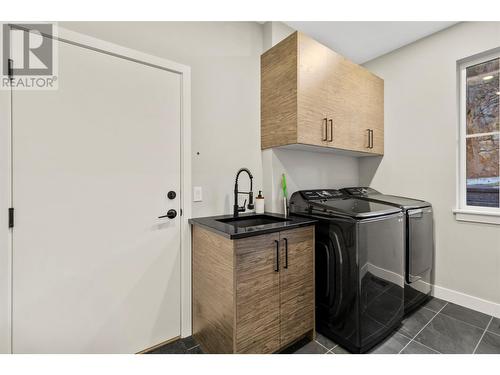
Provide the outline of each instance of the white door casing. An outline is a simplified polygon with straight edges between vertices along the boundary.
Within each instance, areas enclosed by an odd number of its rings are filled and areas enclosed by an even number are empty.
[[[11,254],[11,232],[8,228],[7,212],[11,204],[11,158],[10,143],[11,139],[10,134],[10,91],[6,90],[0,90],[0,353],[11,353],[11,347]],[[3,28],[0,26],[0,40],[3,40]]]
[[[162,60],[60,29],[59,37],[79,44],[59,42],[59,89],[54,92],[13,92],[14,112],[13,204],[16,210],[16,225],[13,232],[13,291],[12,352],[136,352],[176,336],[190,335],[190,265],[188,216],[190,212],[189,197],[180,192],[190,192],[189,153],[189,104],[189,69]],[[172,220],[156,218],[171,208],[185,214]],[[170,189],[177,192],[177,198],[171,201],[165,196]]]

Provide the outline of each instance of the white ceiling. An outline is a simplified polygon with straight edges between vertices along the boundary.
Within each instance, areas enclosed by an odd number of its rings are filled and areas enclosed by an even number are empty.
[[[289,26],[306,34],[351,60],[359,64],[363,63],[446,28],[458,22],[378,22],[366,21],[346,22],[335,21],[321,22],[317,22],[284,22]]]

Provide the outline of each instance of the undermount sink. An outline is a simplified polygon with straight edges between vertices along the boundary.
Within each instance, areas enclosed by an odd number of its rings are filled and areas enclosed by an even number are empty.
[[[235,217],[223,219],[217,220],[217,221],[237,227],[243,228],[246,227],[258,226],[262,225],[278,223],[282,222],[291,221],[288,219],[267,215],[253,215],[251,216],[244,216],[233,218]]]

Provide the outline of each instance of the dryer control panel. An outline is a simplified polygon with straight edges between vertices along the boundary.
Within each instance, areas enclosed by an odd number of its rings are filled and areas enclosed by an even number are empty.
[[[307,200],[319,200],[332,199],[345,198],[346,196],[340,190],[330,189],[319,189],[317,190],[305,190],[300,192],[303,198]]]

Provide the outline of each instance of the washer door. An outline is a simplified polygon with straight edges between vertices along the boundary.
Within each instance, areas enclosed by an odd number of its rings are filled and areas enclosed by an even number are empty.
[[[321,313],[327,315],[329,321],[332,321],[348,309],[350,302],[356,297],[356,288],[352,288],[353,282],[355,283],[354,273],[351,271],[352,264],[344,237],[340,228],[333,223],[319,230],[316,242],[316,303]]]

